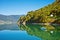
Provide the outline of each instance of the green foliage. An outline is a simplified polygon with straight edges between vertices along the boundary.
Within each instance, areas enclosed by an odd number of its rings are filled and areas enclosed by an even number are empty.
[[[20,19],[20,21],[24,22],[25,21],[27,23],[43,23],[41,22],[46,23],[50,23],[54,22],[59,19],[60,19],[60,1],[58,0],[56,0],[54,3],[50,4],[49,5],[44,7],[37,10],[28,12],[26,16],[22,16]],[[54,16],[51,16],[52,15]],[[52,20],[52,21],[51,22],[51,20]]]
[[[23,31],[25,30],[29,35],[34,36],[40,38],[44,40],[59,40],[60,38],[60,29],[59,31],[60,27],[60,26],[54,25],[55,26],[49,25],[39,25],[35,24],[37,25],[30,24],[26,24],[28,25],[23,26],[25,25],[21,25],[19,26],[20,30],[24,30]],[[43,27],[47,28],[47,31],[41,30],[42,26]],[[53,33],[50,32],[53,31]]]

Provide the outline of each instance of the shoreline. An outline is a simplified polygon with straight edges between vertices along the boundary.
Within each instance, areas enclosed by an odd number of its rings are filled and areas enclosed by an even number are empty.
[[[46,25],[60,25],[60,24],[54,23],[33,23],[31,24],[35,24]]]
[[[43,25],[60,25],[60,24],[54,23],[25,23],[25,24],[21,23],[21,24],[26,25],[27,24],[31,24],[36,25],[36,24]]]

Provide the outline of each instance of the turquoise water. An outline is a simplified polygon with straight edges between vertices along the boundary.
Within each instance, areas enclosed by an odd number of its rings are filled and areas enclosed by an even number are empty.
[[[41,39],[34,36],[32,36],[26,33],[28,32],[19,30],[19,27],[15,24],[11,24],[13,25],[0,25],[0,40],[41,40]]]
[[[19,25],[19,26],[16,24],[11,24],[9,25],[0,25],[0,40],[60,40],[60,25],[36,25],[38,24],[34,25],[32,24],[24,25]]]

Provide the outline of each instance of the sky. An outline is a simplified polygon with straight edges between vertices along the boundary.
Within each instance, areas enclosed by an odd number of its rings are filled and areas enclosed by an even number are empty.
[[[27,13],[27,12],[36,10],[48,5],[49,4],[53,3],[55,0],[0,0],[0,14],[7,15],[26,15]]]

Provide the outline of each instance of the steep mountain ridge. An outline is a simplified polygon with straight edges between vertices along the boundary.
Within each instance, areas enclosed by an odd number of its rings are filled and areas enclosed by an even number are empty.
[[[49,5],[44,7],[37,10],[28,12],[27,15],[23,16],[20,17],[19,22],[24,24],[27,23],[56,23],[60,24],[60,0],[57,0],[51,4],[49,4]]]

